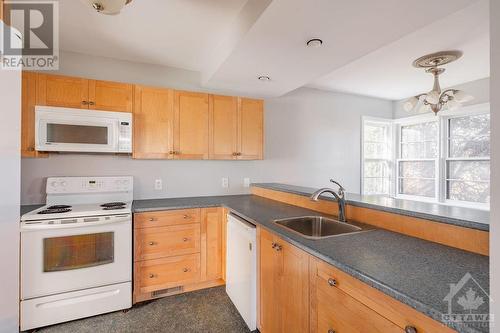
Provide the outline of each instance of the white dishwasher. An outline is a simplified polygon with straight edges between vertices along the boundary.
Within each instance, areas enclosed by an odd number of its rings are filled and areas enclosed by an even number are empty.
[[[251,331],[256,330],[257,294],[256,281],[257,283],[256,250],[256,227],[252,224],[233,214],[228,214],[227,233],[226,276],[226,292],[236,307]]]

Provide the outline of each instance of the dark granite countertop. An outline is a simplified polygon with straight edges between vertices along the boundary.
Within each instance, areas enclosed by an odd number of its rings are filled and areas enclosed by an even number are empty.
[[[369,208],[414,217],[480,230],[489,231],[489,222],[490,216],[489,211],[485,210],[431,203],[400,199],[379,195],[363,195],[348,193],[346,195],[346,203],[350,205]],[[310,196],[317,188],[306,187],[277,183],[257,183],[252,186],[296,194],[304,196]],[[322,199],[335,201],[334,197],[322,196]]]
[[[370,285],[438,321],[442,321],[442,315],[448,312],[448,304],[443,300],[450,291],[450,284],[457,283],[469,272],[484,290],[489,291],[489,258],[484,256],[427,241],[380,229],[349,235],[345,235],[319,240],[309,240],[278,226],[271,221],[275,219],[307,215],[324,215],[317,212],[253,195],[235,195],[231,196],[199,197],[145,200],[135,200],[133,206],[134,212],[203,207],[224,206],[249,221],[272,231],[296,246]],[[476,329],[453,323],[452,327],[460,332],[488,332],[488,328]]]

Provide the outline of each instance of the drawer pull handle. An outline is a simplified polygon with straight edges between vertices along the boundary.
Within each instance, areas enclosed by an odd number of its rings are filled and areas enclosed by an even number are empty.
[[[335,330],[331,329],[330,330],[329,328],[328,333],[336,333]]]
[[[149,274],[149,278],[155,278],[155,274],[151,273]]]
[[[408,326],[405,327],[405,333],[417,333],[417,329],[413,326],[408,325]]]
[[[91,101],[89,101],[88,104],[91,105],[95,105],[95,102]]]
[[[185,237],[183,238],[183,242],[185,242],[189,241],[189,238]]]
[[[148,219],[150,220],[148,221],[153,222],[158,220],[156,219],[158,218],[152,217]]]
[[[148,245],[153,246],[157,244],[157,243],[152,241],[148,243],[150,244]]]
[[[337,286],[337,282],[336,279],[332,278],[329,278],[328,280],[328,284],[331,286]]]
[[[183,272],[185,272],[185,273],[190,271],[190,269],[186,268],[185,269],[184,267]]]
[[[90,103],[87,101],[83,100],[82,103],[83,105],[87,105]]]
[[[186,214],[182,217],[185,219],[189,219],[190,217],[191,216]]]

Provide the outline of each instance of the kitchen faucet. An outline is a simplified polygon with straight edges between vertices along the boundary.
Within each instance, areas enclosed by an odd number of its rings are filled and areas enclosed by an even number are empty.
[[[318,201],[319,196],[323,194],[324,193],[329,193],[333,195],[336,199],[338,203],[338,217],[339,221],[344,222],[346,222],[345,211],[345,190],[342,185],[341,185],[336,181],[332,179],[329,181],[335,184],[339,187],[338,193],[334,190],[330,188],[321,188],[316,191],[311,195],[310,199],[313,201]]]

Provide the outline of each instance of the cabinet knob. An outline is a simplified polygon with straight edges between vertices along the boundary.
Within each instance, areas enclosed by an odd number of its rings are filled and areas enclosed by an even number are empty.
[[[91,101],[89,101],[88,104],[91,105],[95,105],[95,102]]]
[[[152,217],[148,219],[150,220],[148,221],[153,222],[158,220],[156,219],[158,218]]]
[[[417,329],[413,326],[408,325],[408,326],[405,327],[405,333],[417,333]]]
[[[238,151],[237,156],[241,156],[242,154],[243,153],[239,152]]]
[[[232,155],[233,156],[238,156],[238,153],[237,152],[233,152]]]
[[[83,105],[87,105],[90,103],[87,101],[83,100],[82,103]]]
[[[149,278],[155,278],[155,274],[151,273],[149,274]]]
[[[169,151],[168,154],[173,155],[174,153],[174,151]]]
[[[184,219],[189,219],[190,217],[191,216],[186,214],[184,215],[183,216]]]
[[[328,280],[328,284],[331,286],[337,286],[337,282],[336,279],[332,278],[329,278]]]
[[[151,241],[150,243],[149,241],[149,245],[152,246],[156,245],[156,242]]]
[[[27,151],[35,151],[35,148],[33,147],[29,147],[28,146]]]
[[[183,271],[184,272],[189,272],[189,269],[188,268],[184,268]]]
[[[187,242],[189,239],[190,238],[184,237],[183,240],[183,242]]]
[[[336,333],[335,330],[331,329],[330,330],[329,328],[328,333]]]

